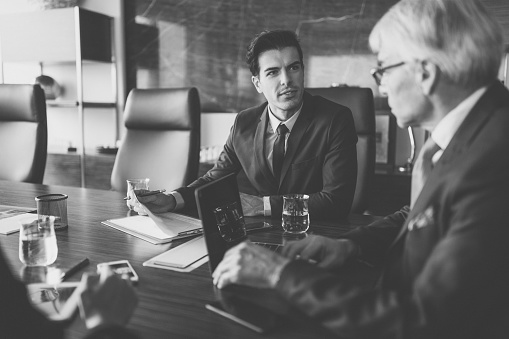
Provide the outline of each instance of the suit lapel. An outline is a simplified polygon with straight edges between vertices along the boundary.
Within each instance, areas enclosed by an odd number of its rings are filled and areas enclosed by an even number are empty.
[[[469,113],[457,131],[430,174],[425,185],[423,186],[422,190],[415,203],[414,207],[409,213],[407,219],[391,247],[393,247],[396,243],[402,239],[408,230],[408,225],[418,214],[426,209],[430,204],[431,195],[436,189],[440,182],[439,178],[449,171],[451,166],[454,166],[454,161],[466,151],[484,125],[489,119],[496,108],[500,105],[499,98],[503,97],[505,89],[498,82],[490,87],[479,100]]]
[[[484,94],[475,105],[469,113],[459,128],[437,164],[439,168],[454,161],[456,157],[464,153],[475,139],[478,133],[489,119],[494,111],[500,104],[500,98],[504,96],[505,88],[498,82],[489,87]]]
[[[487,91],[483,95],[468,114],[458,129],[445,150],[428,177],[427,182],[416,201],[414,209],[419,210],[424,210],[429,204],[430,196],[441,183],[440,178],[446,173],[452,170],[450,168],[455,166],[455,161],[467,151],[479,132],[490,118],[494,111],[500,104],[498,98],[502,97],[501,85],[497,83],[489,87]]]
[[[280,186],[284,179],[287,173],[289,168],[292,163],[298,149],[298,147],[302,140],[304,135],[310,124],[310,121],[312,117],[311,105],[310,101],[312,96],[305,92],[304,95],[304,101],[303,107],[299,116],[293,127],[287,142],[287,147],[283,163],[279,185]]]
[[[256,165],[260,170],[266,180],[270,182],[272,187],[278,187],[276,180],[267,163],[267,160],[265,154],[265,135],[268,121],[268,117],[267,106],[266,106],[262,113],[258,124],[256,128],[253,147],[255,155]]]

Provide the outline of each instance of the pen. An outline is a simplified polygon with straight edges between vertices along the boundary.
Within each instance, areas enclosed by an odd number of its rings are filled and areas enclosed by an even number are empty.
[[[64,281],[72,275],[81,269],[89,264],[89,259],[87,258],[85,258],[74,266],[72,267],[61,275],[61,281]]]
[[[196,229],[187,231],[179,232],[178,235],[180,236],[187,235],[198,234],[202,233],[203,230],[200,228],[198,229]]]
[[[165,189],[161,189],[161,190],[150,191],[145,193],[142,193],[137,195],[138,197],[142,197],[154,195],[165,192],[166,191]],[[124,200],[130,200],[130,197],[124,197]]]

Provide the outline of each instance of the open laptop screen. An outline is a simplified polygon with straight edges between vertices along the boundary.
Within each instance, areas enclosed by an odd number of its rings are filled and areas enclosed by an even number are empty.
[[[204,185],[196,189],[195,195],[199,216],[201,220],[209,257],[209,265],[211,273],[213,272],[222,259],[226,251],[240,242],[245,239],[245,233],[239,237],[229,237],[225,232],[221,232],[214,211],[218,208],[234,205],[238,207],[240,215],[243,219],[240,197],[235,172],[226,176]]]

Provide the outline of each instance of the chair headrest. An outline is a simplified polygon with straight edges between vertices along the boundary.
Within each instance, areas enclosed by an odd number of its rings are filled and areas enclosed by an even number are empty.
[[[326,88],[306,88],[307,92],[313,95],[319,95],[327,99],[347,107],[352,111],[357,134],[372,134],[376,132],[374,101],[372,90],[370,88],[354,87],[328,87]]]
[[[39,85],[19,84],[0,84],[0,121],[19,121],[38,122],[40,119],[41,110],[45,108],[44,93]]]
[[[189,112],[200,111],[200,102],[198,92],[196,88],[174,88],[170,89],[133,89],[127,98],[124,116],[124,121],[125,127],[129,129],[152,130],[173,130],[177,129],[188,130],[196,123],[193,118],[197,114],[189,114]]]

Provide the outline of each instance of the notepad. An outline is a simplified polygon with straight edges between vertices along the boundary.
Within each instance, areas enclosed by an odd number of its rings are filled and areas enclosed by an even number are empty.
[[[111,219],[101,222],[105,225],[127,233],[154,244],[164,244],[175,240],[198,235],[202,233],[200,220],[182,215],[168,212],[163,214],[158,214],[156,219],[150,216],[132,216],[115,219]]]
[[[158,255],[143,263],[143,266],[146,266],[160,268],[174,270],[182,272],[188,272],[198,267],[207,262],[207,250],[204,237],[200,236],[185,243],[177,247],[171,249],[159,255]]]
[[[14,206],[0,205],[0,234],[4,234],[7,235],[12,233],[19,232],[20,226],[20,220],[25,218],[29,219],[29,218],[37,219],[37,214],[26,213],[35,210],[32,208],[18,207]]]

